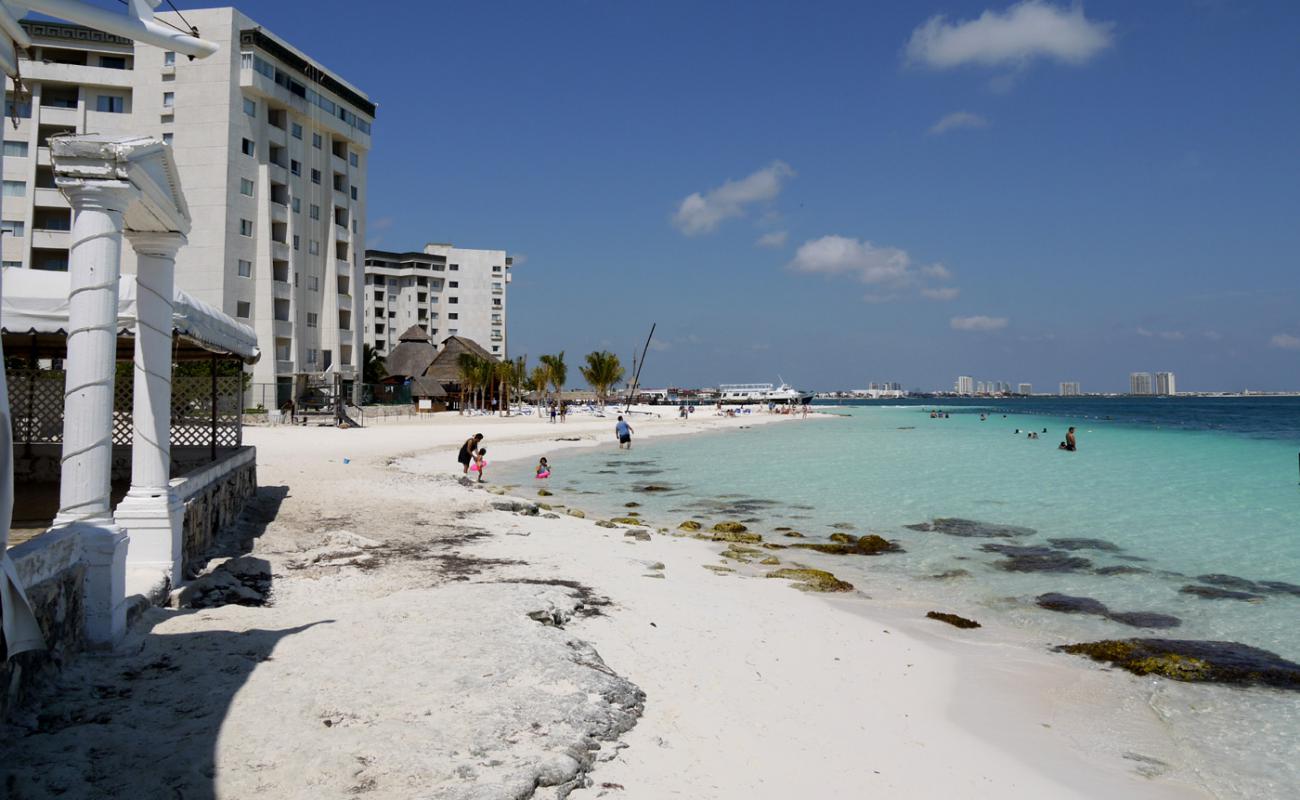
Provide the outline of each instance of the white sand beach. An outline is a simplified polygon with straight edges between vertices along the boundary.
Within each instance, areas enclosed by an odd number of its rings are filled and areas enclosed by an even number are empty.
[[[1131,678],[1002,644],[995,630],[960,631],[857,591],[829,596],[801,592],[745,563],[715,572],[721,545],[672,532],[675,520],[603,528],[564,509],[537,509],[537,486],[521,486],[506,495],[460,483],[455,450],[469,434],[483,431],[491,462],[563,453],[561,447],[613,446],[613,418],[572,417],[562,426],[529,418],[461,417],[453,413],[356,429],[280,427],[247,429],[247,440],[258,447],[260,492],[251,556],[268,562],[272,580],[269,604],[185,610],[149,609],[115,654],[85,656],[64,673],[39,712],[7,726],[3,762],[10,797],[595,798],[941,797],[1200,797],[1148,709],[1108,709],[1107,686]],[[669,415],[634,419],[637,440],[763,424],[828,424],[758,414],[733,420],[702,413],[685,423]],[[785,567],[800,562],[787,551],[772,551]]]

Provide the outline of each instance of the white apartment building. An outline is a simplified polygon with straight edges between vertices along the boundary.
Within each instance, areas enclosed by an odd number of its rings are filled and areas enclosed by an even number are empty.
[[[512,262],[504,250],[487,250],[459,248],[449,244],[432,243],[421,252],[366,251],[364,271],[364,342],[372,346],[379,356],[386,356],[396,345],[401,334],[415,324],[428,333],[436,347],[451,335],[470,338],[499,359],[506,358],[506,300]]]
[[[1177,394],[1175,373],[1169,372],[1157,372],[1155,375],[1155,393],[1159,395],[1172,396]]]
[[[1017,389],[1017,395],[1027,396],[1032,395],[1032,384],[1028,383],[1019,383]]]
[[[955,393],[961,395],[971,395],[975,393],[976,388],[973,376],[959,376],[956,380],[954,386]]]
[[[4,127],[3,264],[34,269],[66,270],[71,209],[53,184],[47,141],[51,135],[67,132],[133,133],[156,136],[173,146],[194,224],[176,265],[177,286],[255,328],[264,355],[254,369],[251,405],[279,406],[311,375],[331,370],[352,378],[361,351],[360,304],[354,290],[361,283],[365,233],[366,171],[375,106],[364,94],[234,8],[184,11],[184,19],[221,48],[213,57],[194,61],[151,47],[135,48],[131,40],[63,23],[23,21],[35,45],[21,64],[22,88],[6,82],[6,112],[18,122]],[[123,270],[134,271],[134,253],[124,248]],[[158,14],[158,18],[185,27],[177,13]]]
[[[1061,382],[1059,385],[1059,392],[1060,396],[1078,396],[1081,394],[1079,382]]]
[[[1155,393],[1153,379],[1151,373],[1145,372],[1136,372],[1130,374],[1130,395],[1152,395]]]

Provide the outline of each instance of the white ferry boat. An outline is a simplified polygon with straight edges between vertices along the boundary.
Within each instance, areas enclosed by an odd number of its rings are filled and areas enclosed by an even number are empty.
[[[719,401],[724,404],[736,405],[773,403],[780,404],[809,404],[815,393],[797,390],[783,382],[778,387],[770,383],[724,384],[719,385]]]

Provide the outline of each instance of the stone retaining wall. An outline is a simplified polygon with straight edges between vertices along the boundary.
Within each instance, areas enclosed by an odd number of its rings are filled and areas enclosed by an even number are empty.
[[[257,491],[255,448],[248,447],[237,455],[208,469],[191,474],[175,489],[184,503],[182,530],[183,554],[182,573],[188,580],[202,564],[204,556],[211,548],[219,533],[238,518],[245,504]]]

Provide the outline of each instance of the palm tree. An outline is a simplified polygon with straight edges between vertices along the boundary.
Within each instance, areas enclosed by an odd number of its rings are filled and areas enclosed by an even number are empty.
[[[367,344],[363,348],[363,382],[369,384],[376,384],[382,381],[387,375],[385,359],[378,355],[373,347]]]
[[[596,351],[586,355],[586,366],[580,369],[584,378],[596,392],[603,408],[610,388],[618,383],[624,376],[624,369],[616,355],[607,351]]]
[[[563,387],[567,380],[567,366],[564,360],[564,350],[557,354],[540,356],[539,360],[546,366],[549,381],[557,396],[562,399],[562,393]]]
[[[536,395],[536,404],[540,414],[540,409],[547,386],[550,379],[548,367],[544,363],[533,368],[529,382],[530,388]]]
[[[467,390],[471,397],[481,384],[481,375],[480,358],[472,353],[464,352],[458,356],[457,364],[459,375],[460,397],[460,413],[464,413],[466,402],[466,396]]]
[[[522,395],[528,387],[530,379],[526,355],[517,357],[513,362],[510,362],[512,371],[511,380],[511,384],[515,392]]]
[[[509,361],[492,362],[493,375],[499,388],[498,405],[499,413],[503,416],[509,416],[509,409],[510,389],[514,372],[514,364]]]

